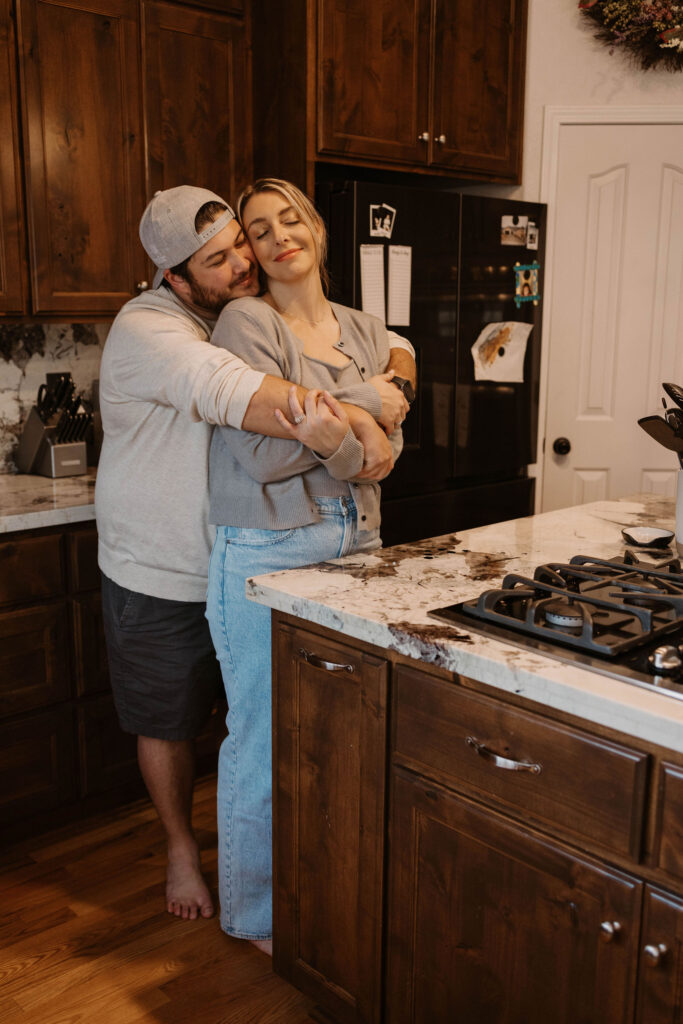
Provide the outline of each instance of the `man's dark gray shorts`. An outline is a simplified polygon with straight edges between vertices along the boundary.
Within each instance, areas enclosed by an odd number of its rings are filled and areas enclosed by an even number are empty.
[[[188,740],[198,735],[207,721],[216,698],[223,694],[221,676],[205,615],[205,603],[175,601],[146,595],[125,589],[103,575],[102,580],[103,616],[112,690],[121,727],[127,733],[165,740]]]

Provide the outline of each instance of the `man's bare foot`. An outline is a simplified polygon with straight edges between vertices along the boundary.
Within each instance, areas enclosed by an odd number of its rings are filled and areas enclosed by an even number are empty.
[[[208,888],[202,876],[198,850],[185,849],[169,850],[168,857],[166,892],[167,908],[168,912],[184,919],[196,920],[198,916],[209,919],[214,913],[213,902]]]
[[[248,940],[254,945],[261,951],[268,955],[268,956],[272,957],[273,953],[273,945],[272,940]]]

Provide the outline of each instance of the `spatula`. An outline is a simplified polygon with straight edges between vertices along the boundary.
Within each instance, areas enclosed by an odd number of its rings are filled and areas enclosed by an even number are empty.
[[[683,438],[678,437],[672,426],[661,417],[656,415],[649,415],[638,420],[638,424],[653,438],[669,450],[676,452],[680,455],[683,451]]]

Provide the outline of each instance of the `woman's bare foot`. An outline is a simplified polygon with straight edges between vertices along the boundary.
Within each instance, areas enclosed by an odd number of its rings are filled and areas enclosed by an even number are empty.
[[[254,945],[261,951],[268,955],[268,956],[272,957],[273,953],[273,945],[272,940],[248,940]]]
[[[184,919],[196,920],[198,916],[209,919],[215,913],[211,895],[202,875],[198,850],[185,848],[172,850],[169,847],[166,888],[167,912]]]

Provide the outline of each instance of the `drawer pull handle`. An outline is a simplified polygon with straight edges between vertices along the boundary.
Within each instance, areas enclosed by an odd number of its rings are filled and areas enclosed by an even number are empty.
[[[338,672],[345,671],[351,673],[354,671],[354,666],[349,664],[341,664],[327,661],[308,651],[303,648],[299,648],[299,655],[307,662],[318,668],[333,672]]]
[[[604,942],[608,943],[614,940],[619,935],[622,927],[620,921],[603,921],[600,925],[600,936]]]
[[[535,774],[540,774],[542,767],[539,763],[519,761],[514,760],[501,756],[490,750],[473,737],[469,735],[465,740],[476,752],[479,756],[492,763],[497,767],[507,770],[518,771],[526,771]]]
[[[663,943],[657,944],[647,944],[644,948],[644,954],[650,965],[654,967],[659,966],[663,958],[668,952],[668,947]]]

